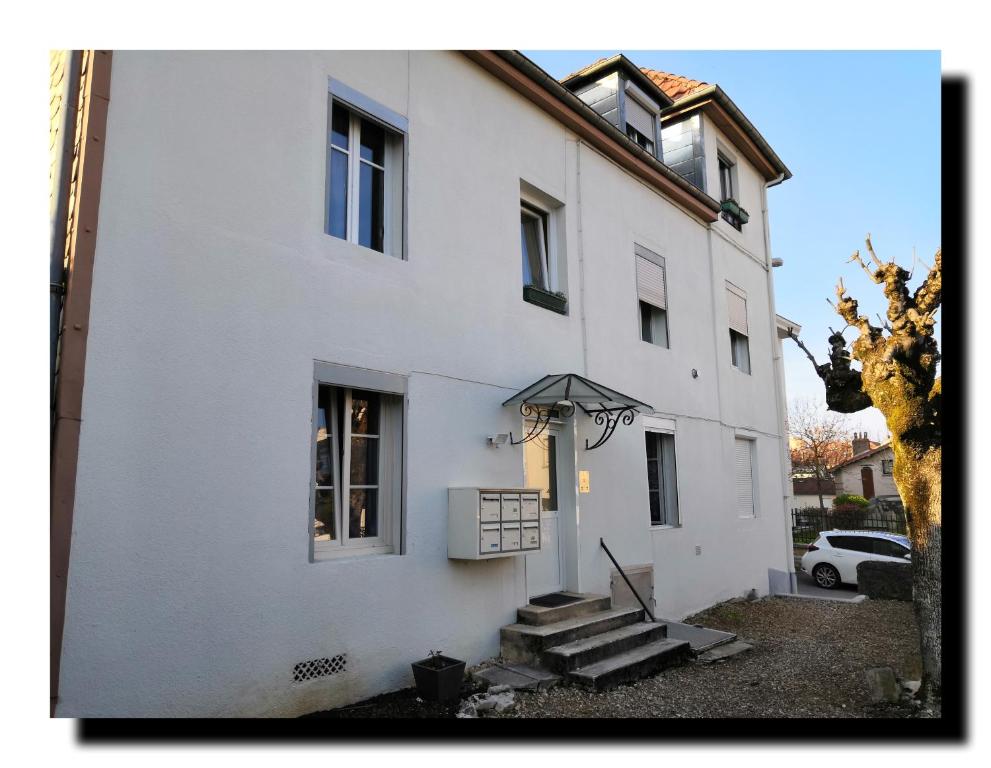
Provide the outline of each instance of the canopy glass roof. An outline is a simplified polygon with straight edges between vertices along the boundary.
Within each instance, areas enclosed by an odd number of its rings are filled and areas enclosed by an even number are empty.
[[[527,404],[537,406],[553,406],[560,401],[569,401],[580,405],[587,413],[599,410],[632,409],[645,414],[653,413],[653,407],[574,373],[548,375],[532,384],[505,401],[502,405],[507,406]],[[596,404],[599,408],[586,408],[585,404]]]

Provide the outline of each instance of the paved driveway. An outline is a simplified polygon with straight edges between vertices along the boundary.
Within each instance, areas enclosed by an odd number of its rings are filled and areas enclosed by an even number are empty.
[[[824,589],[818,586],[810,576],[799,570],[797,572],[797,585],[799,594],[821,597],[840,598],[850,599],[858,595],[857,587],[853,585],[842,584],[833,589]]]

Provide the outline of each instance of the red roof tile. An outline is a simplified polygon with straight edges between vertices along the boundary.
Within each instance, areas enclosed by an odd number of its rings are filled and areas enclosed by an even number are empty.
[[[650,79],[670,98],[675,101],[708,87],[710,85],[703,81],[695,80],[671,73],[641,67],[642,72]]]

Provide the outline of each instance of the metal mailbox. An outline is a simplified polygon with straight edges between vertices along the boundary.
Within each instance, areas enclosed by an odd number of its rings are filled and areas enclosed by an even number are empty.
[[[485,559],[514,556],[540,549],[540,503],[538,490],[517,488],[450,488],[448,503],[448,557],[454,559]]]

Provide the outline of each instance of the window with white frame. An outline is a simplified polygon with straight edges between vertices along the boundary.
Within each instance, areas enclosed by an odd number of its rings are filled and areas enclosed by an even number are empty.
[[[329,99],[329,124],[327,186],[327,232],[331,235],[392,256],[403,258],[403,212],[405,119],[398,116],[391,118],[402,126],[388,122],[390,111],[350,91],[350,96],[361,101],[360,107],[347,102],[332,93]]]
[[[717,156],[718,164],[720,191],[720,201],[732,200],[736,200],[734,178],[734,163],[730,162],[721,152]]]
[[[666,288],[666,270],[664,258],[642,246],[634,244],[640,322],[641,340],[662,347],[669,347]]]
[[[548,227],[548,214],[531,204],[521,200],[521,235],[523,282],[525,286],[535,286],[545,291],[551,292],[551,274],[549,258]]]
[[[743,224],[750,218],[740,206],[737,188],[737,174],[736,165],[719,152],[717,156],[720,189],[721,217],[737,230],[741,230]]]
[[[746,438],[736,437],[734,445],[735,451],[735,485],[737,514],[741,517],[755,517],[754,472],[755,440]]]
[[[727,283],[726,294],[732,365],[739,369],[742,373],[751,374],[749,347],[746,295],[742,290]]]
[[[652,526],[678,526],[680,522],[678,502],[677,477],[674,434],[646,429],[645,434],[650,521]]]
[[[313,553],[315,558],[358,550],[364,552],[392,552],[398,543],[401,511],[403,396],[320,383],[318,387],[315,427],[315,457],[312,520]]]

